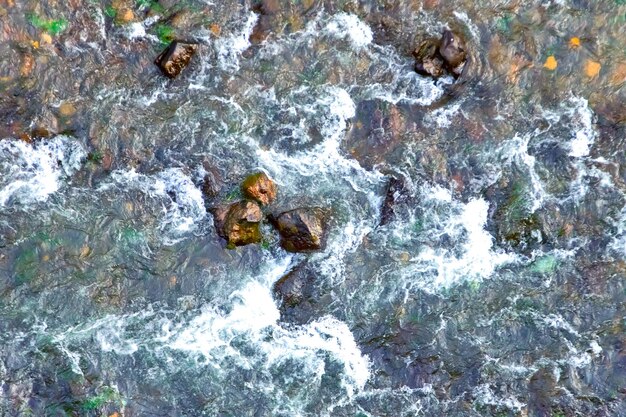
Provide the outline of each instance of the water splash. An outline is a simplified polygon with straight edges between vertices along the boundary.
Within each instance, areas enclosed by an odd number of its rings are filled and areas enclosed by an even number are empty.
[[[22,141],[4,140],[0,141],[0,170],[3,174],[0,180],[0,207],[18,204],[25,205],[46,201],[50,195],[58,191],[62,185],[62,181],[68,178],[79,169],[88,155],[79,142],[67,136],[58,136],[52,139],[29,144]]]

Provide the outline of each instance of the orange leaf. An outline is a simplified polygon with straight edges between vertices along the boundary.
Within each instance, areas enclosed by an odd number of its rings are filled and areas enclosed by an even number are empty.
[[[585,63],[584,69],[586,76],[590,78],[594,78],[598,76],[601,69],[601,64],[598,62],[591,60],[588,59]]]
[[[549,70],[552,71],[556,69],[558,65],[557,61],[553,55],[549,55],[551,56],[548,56],[544,64],[544,67]]]
[[[569,44],[572,48],[576,48],[580,46],[581,44],[581,42],[579,38],[577,37],[572,37],[569,42]]]

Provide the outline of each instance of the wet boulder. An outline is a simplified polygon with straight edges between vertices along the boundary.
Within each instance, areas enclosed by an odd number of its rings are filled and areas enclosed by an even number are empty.
[[[320,289],[317,284],[317,275],[313,267],[309,263],[305,262],[296,266],[290,271],[278,280],[274,285],[274,297],[279,303],[281,321],[289,323],[300,324],[304,324],[322,315],[323,305],[331,302],[328,295],[320,294]]]
[[[256,202],[244,200],[234,203],[229,206],[220,206],[211,210],[214,218],[214,224],[219,235],[227,240],[228,247],[243,246],[253,243],[258,243],[263,239],[260,230],[260,223],[263,217],[260,207]]]
[[[422,75],[438,78],[444,74],[444,63],[443,59],[439,53],[440,42],[435,39],[427,39],[421,43],[419,47],[415,50],[413,54],[416,60],[415,67],[415,71]]]
[[[407,187],[403,178],[391,177],[387,185],[385,199],[381,208],[380,226],[390,223],[394,216],[396,206],[401,203],[407,201]]]
[[[180,41],[174,41],[155,59],[155,64],[160,68],[164,75],[172,79],[177,77],[186,66],[187,66],[197,50],[197,44]]]
[[[242,192],[245,197],[256,201],[263,205],[267,205],[275,200],[277,192],[276,184],[263,172],[259,172],[251,175],[246,178],[242,184]]]
[[[464,40],[462,36],[449,30],[445,30],[442,35],[441,39],[425,39],[413,53],[416,60],[415,69],[419,74],[436,78],[449,74],[457,77],[461,75],[467,60],[467,48]]]
[[[467,56],[465,42],[461,36],[449,30],[443,32],[441,41],[439,47],[439,53],[445,62],[449,70],[456,75],[460,75],[464,66]]]
[[[324,210],[320,208],[300,208],[285,212],[275,217],[271,217],[270,219],[277,229],[281,237],[281,244],[284,249],[290,252],[309,252],[323,249],[325,247],[326,229],[326,214]]]

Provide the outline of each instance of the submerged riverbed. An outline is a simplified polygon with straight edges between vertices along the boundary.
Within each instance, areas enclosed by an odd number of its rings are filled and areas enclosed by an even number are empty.
[[[0,416],[330,416],[335,417],[484,416],[626,416],[626,101],[626,3],[622,0],[463,1],[433,0],[183,0],[69,0],[0,0]],[[216,231],[209,207],[241,199],[241,179],[262,170],[277,183],[278,198],[267,211],[274,214],[299,207],[322,207],[330,213],[325,249],[307,254],[285,252],[270,224],[262,224],[263,242],[230,250]],[[462,76],[435,79],[416,74],[412,53],[424,38],[439,37],[445,28],[464,36],[470,58]],[[176,79],[165,78],[153,61],[174,38],[198,42],[197,54]],[[299,293],[295,300],[282,301],[273,285],[286,275]]]

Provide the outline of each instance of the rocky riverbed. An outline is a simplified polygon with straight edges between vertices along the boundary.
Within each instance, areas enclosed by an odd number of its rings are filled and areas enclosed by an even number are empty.
[[[445,0],[183,0],[0,0],[0,416],[330,416],[334,417],[485,416],[626,416],[626,184],[624,142],[626,135],[626,3],[622,0],[451,1]]]

